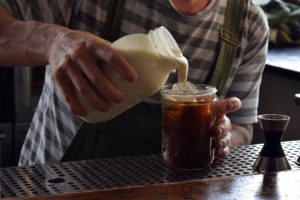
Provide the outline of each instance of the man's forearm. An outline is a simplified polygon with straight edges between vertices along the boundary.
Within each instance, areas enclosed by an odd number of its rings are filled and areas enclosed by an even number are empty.
[[[12,17],[4,6],[0,5],[0,66],[5,66],[12,65],[16,66],[21,65],[38,66],[48,64],[47,53],[51,45],[51,41],[55,38],[58,33],[58,30],[63,30],[64,28],[59,26],[47,24],[31,21],[24,22],[17,20]]]
[[[231,132],[232,136],[231,145],[232,147],[237,146],[252,144],[251,143],[253,135],[253,126],[252,124],[240,125],[232,124],[232,128]]]

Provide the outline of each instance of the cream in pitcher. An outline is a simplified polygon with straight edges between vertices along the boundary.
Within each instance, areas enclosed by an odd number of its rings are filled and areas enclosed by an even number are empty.
[[[139,77],[138,80],[133,83],[127,82],[120,74],[115,72],[108,66],[104,66],[103,69],[107,76],[125,93],[125,98],[121,104],[112,104],[112,107],[106,112],[100,112],[93,108],[83,94],[78,94],[81,103],[87,108],[88,114],[82,118],[87,122],[92,123],[104,122],[111,119],[132,107],[134,105],[158,92],[166,82],[171,72],[178,69],[178,82],[187,82],[188,61],[183,55],[175,40],[170,33],[165,27],[159,27],[159,28],[152,30],[147,34],[131,34],[123,37],[113,42],[111,47],[123,55],[133,66],[137,72]]]

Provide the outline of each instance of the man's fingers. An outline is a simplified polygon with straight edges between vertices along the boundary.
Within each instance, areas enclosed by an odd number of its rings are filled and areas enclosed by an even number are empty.
[[[225,158],[229,155],[230,151],[231,141],[232,136],[230,132],[231,128],[231,123],[226,114],[238,110],[241,106],[241,102],[238,98],[234,97],[226,99],[215,101],[214,103],[214,107],[216,115],[216,123],[213,131],[215,151],[216,157],[221,158]]]
[[[217,138],[218,139],[220,139],[226,136],[226,133],[230,132],[230,131],[232,127],[231,128],[231,123],[228,117],[224,116],[224,117],[217,120],[213,131],[213,136]]]
[[[118,71],[120,73],[121,73],[124,78],[129,81],[135,81],[138,77],[138,76],[135,70],[131,64],[119,53],[114,50],[110,47],[106,45],[102,45],[100,46],[96,46],[92,47],[95,49],[95,54],[100,57],[100,59],[105,61],[108,64]]]
[[[238,98],[234,97],[230,97],[232,98],[222,99],[224,100],[218,100],[214,102],[214,106],[216,114],[217,119],[220,118],[224,117],[227,113],[233,112],[237,110],[241,107],[241,102]]]
[[[220,150],[221,151],[216,152],[215,156],[218,158],[223,159],[228,157],[230,153],[230,149],[228,146],[226,147],[225,148]]]
[[[215,153],[216,157],[221,158],[226,158],[229,154],[230,153],[231,139],[232,135],[231,134],[227,134],[226,137],[225,137],[221,139],[216,139],[214,140],[215,146],[214,144],[215,148]]]
[[[77,93],[82,94],[93,107],[101,111],[107,111],[110,106],[110,102],[120,103],[124,98],[124,92],[111,80],[110,76],[106,74],[107,67],[112,67],[116,72],[114,73],[119,74],[129,81],[133,81],[137,79],[137,74],[135,70],[127,60],[119,53],[110,47],[111,43],[102,41],[95,37],[79,32],[73,32],[70,36],[73,42],[76,36],[86,36],[86,41],[79,38],[78,42],[71,43],[73,48],[65,49],[59,56],[55,56],[51,63],[53,75],[59,86],[68,106],[70,111],[78,115],[86,115],[86,110],[80,102],[77,96]],[[98,65],[98,61],[102,61],[105,65],[105,67]]]
[[[64,72],[63,73],[61,69],[54,74],[55,78],[56,81],[61,90],[63,96],[66,102],[68,109],[73,113],[80,116],[85,116],[86,114],[86,110],[82,105],[77,98],[73,85],[70,80]]]
[[[107,77],[106,76],[100,68],[102,66],[98,66],[93,58],[87,54],[79,51],[77,54],[80,54],[78,55],[75,54],[73,59],[72,60],[77,63],[86,76],[91,86],[89,87],[90,89],[94,88],[94,90],[98,90],[95,88],[99,88],[98,92],[101,97],[105,98],[106,101],[110,101],[115,102],[117,103],[122,101],[124,97],[124,95],[122,91]],[[88,94],[95,95],[91,93],[90,93]]]
[[[77,92],[85,96],[91,104],[95,108],[101,111],[107,111],[110,106],[110,103],[109,103],[97,93],[97,91],[91,87],[91,85],[86,78],[83,73],[80,69],[78,65],[70,60],[68,63],[67,73],[71,80],[73,84],[73,87],[76,88]]]

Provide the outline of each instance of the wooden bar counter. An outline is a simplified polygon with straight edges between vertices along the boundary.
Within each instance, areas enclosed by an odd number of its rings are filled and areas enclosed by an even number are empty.
[[[175,171],[168,168],[164,163],[160,155],[151,155],[83,161],[60,163],[22,167],[4,168],[1,169],[1,198],[8,200],[15,199],[83,199],[103,199],[107,200],[116,199],[164,199],[243,199],[300,199],[300,167],[295,162],[300,154],[300,140],[282,142],[282,145],[292,169],[287,171],[267,173],[257,173],[252,170],[252,165],[254,161],[261,149],[262,144],[244,146],[233,148],[229,157],[224,160],[216,160],[208,169],[201,171]]]
[[[54,200],[62,199],[69,200],[87,200],[112,200],[110,199],[123,200],[143,199],[154,200],[180,200],[187,199],[191,200],[216,199],[239,199],[243,200],[252,199],[270,199],[274,200],[281,199],[288,199],[295,200],[300,199],[300,170],[295,171],[288,171],[276,173],[270,173],[253,175],[230,177],[194,180],[181,182],[157,184],[142,186],[137,186],[109,189],[96,189],[88,191],[53,195],[49,196],[44,196],[28,197],[23,199],[47,200],[45,199]]]

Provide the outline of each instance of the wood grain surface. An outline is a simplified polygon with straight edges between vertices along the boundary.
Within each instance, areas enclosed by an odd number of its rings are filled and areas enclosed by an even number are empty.
[[[55,200],[59,199],[72,200],[102,200],[110,200],[114,199],[119,200],[134,200],[132,199],[152,200],[161,199],[166,200],[170,199],[174,200],[185,199],[191,200],[214,199],[241,199],[245,200],[250,199],[300,199],[300,170],[294,170],[286,171],[275,173],[257,174],[255,175],[218,178],[205,179],[188,181],[171,183],[167,183],[128,187],[111,189],[93,190],[71,193],[65,193],[53,195],[22,198],[28,200]],[[6,198],[9,199],[22,199],[20,198]]]

